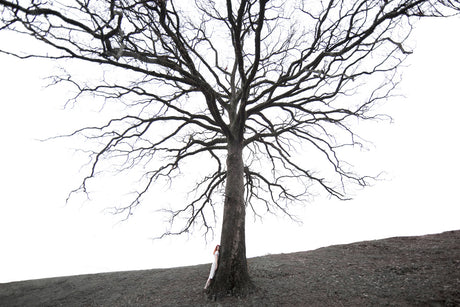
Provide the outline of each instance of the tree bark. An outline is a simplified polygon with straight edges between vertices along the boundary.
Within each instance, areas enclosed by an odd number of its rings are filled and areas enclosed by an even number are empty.
[[[209,294],[214,297],[226,295],[239,296],[245,296],[252,288],[252,283],[249,276],[246,255],[245,232],[245,218],[244,185],[244,167],[242,154],[243,148],[243,142],[238,140],[228,141],[227,173],[224,208],[220,253],[218,268],[215,279],[210,288]]]

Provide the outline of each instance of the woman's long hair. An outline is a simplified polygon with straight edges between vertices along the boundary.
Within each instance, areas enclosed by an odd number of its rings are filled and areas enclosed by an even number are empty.
[[[216,246],[213,252],[213,254],[214,256],[216,252],[220,246],[221,245],[216,245]]]

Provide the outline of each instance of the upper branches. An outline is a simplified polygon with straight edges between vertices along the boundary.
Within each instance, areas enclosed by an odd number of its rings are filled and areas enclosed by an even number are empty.
[[[354,130],[353,125],[358,120],[386,118],[376,112],[376,108],[381,101],[388,99],[398,83],[397,69],[411,51],[404,45],[411,31],[413,18],[423,16],[442,16],[441,8],[427,1],[327,1],[315,4],[305,3],[284,6],[285,12],[273,2],[273,6],[266,10],[264,32],[254,40],[261,40],[252,47],[246,47],[243,57],[250,72],[254,64],[259,68],[250,85],[248,102],[242,102],[246,108],[246,132],[245,143],[250,152],[248,160],[253,169],[248,173],[261,185],[265,185],[274,205],[296,201],[315,190],[310,188],[308,194],[303,188],[312,184],[321,188],[331,195],[340,199],[348,199],[347,187],[352,183],[365,187],[374,178],[356,174],[351,166],[340,158],[343,147],[363,147],[363,142]],[[315,158],[308,159],[293,153],[299,151],[316,152]],[[252,185],[247,191],[256,198],[261,199]],[[310,164],[311,160],[316,161],[315,167]],[[264,46],[261,53],[258,45]],[[251,32],[256,33],[254,25]]]
[[[285,205],[307,198],[320,190],[340,199],[349,199],[347,187],[351,185],[365,186],[373,178],[357,174],[342,157],[342,148],[364,146],[352,125],[359,120],[384,118],[375,110],[380,102],[390,97],[398,82],[397,68],[411,51],[407,42],[414,19],[426,16],[444,16],[453,8],[458,9],[458,1],[401,0],[385,1],[333,1],[229,0],[223,1],[121,0],[57,2],[17,1],[0,0],[0,30],[26,34],[50,47],[43,54],[32,50],[18,51],[4,44],[0,51],[22,57],[40,57],[65,60],[74,59],[94,64],[103,73],[100,78],[70,73],[53,78],[55,83],[68,83],[76,88],[77,94],[72,101],[83,100],[86,93],[103,98],[106,104],[123,104],[123,111],[104,123],[75,131],[70,136],[80,135],[96,143],[88,152],[90,159],[88,170],[78,191],[86,191],[90,181],[109,165],[120,172],[135,171],[142,175],[133,197],[120,211],[128,213],[141,202],[157,181],[172,181],[191,160],[211,161],[197,175],[188,204],[171,211],[173,220],[186,216],[184,227],[168,233],[185,233],[199,220],[209,230],[207,214],[214,215],[215,198],[226,179],[225,154],[229,139],[237,139],[245,145],[246,201],[257,211],[255,204],[260,201],[268,211],[275,207],[287,212]]]

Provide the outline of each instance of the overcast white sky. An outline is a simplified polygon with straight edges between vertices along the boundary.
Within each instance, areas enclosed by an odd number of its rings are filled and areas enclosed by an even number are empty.
[[[50,63],[23,62],[0,54],[0,137],[1,141],[0,160],[0,282],[99,272],[179,266],[210,262],[213,246],[218,242],[219,232],[214,240],[207,243],[200,237],[166,239],[162,241],[151,241],[159,226],[152,216],[151,208],[145,205],[128,222],[118,223],[120,218],[103,213],[103,204],[93,202],[65,205],[65,199],[70,189],[74,187],[81,161],[62,142],[40,143],[36,139],[59,134],[62,128],[77,124],[82,115],[72,111],[61,111],[62,102],[56,89],[43,89]],[[426,20],[419,23],[413,37],[416,44],[415,52],[408,60],[400,90],[407,97],[392,99],[384,108],[395,119],[395,123],[378,125],[364,133],[375,143],[375,149],[363,155],[362,166],[375,170],[385,170],[391,180],[359,192],[353,201],[342,202],[320,198],[298,211],[304,222],[301,226],[283,218],[268,217],[261,223],[248,218],[247,241],[248,257],[268,254],[307,250],[329,245],[395,236],[418,235],[460,229],[459,165],[460,149],[460,112],[459,81],[460,61],[459,57],[460,39],[456,34],[460,26],[460,19]]]

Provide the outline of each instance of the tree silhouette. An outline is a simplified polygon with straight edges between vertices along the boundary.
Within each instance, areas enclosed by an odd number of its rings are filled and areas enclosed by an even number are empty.
[[[357,174],[351,166],[341,159],[344,148],[362,147],[362,141],[353,129],[358,121],[386,118],[375,107],[389,98],[399,79],[397,69],[411,50],[405,45],[414,21],[423,16],[445,16],[450,8],[458,9],[458,1],[409,0],[405,1],[325,1],[231,0],[223,1],[123,0],[54,2],[50,1],[0,1],[1,19],[0,30],[28,35],[50,47],[43,52],[32,50],[14,51],[14,41],[2,45],[1,52],[23,58],[36,57],[57,60],[77,60],[95,64],[93,69],[106,72],[97,82],[90,82],[71,74],[54,76],[54,84],[69,83],[78,90],[74,102],[87,93],[104,98],[107,104],[122,104],[126,107],[119,115],[98,126],[85,126],[68,136],[81,136],[98,142],[89,153],[90,163],[79,187],[71,193],[86,192],[92,180],[107,168],[140,174],[133,196],[124,206],[118,207],[117,212],[129,216],[138,205],[147,199],[155,183],[167,181],[172,184],[187,164],[202,161],[199,172],[186,174],[196,184],[191,188],[192,196],[184,205],[170,210],[172,227],[162,235],[183,234],[199,224],[207,234],[213,228],[212,220],[223,201],[223,217],[219,270],[209,290],[211,294],[244,294],[252,288],[246,261],[245,228],[246,207],[258,214],[262,211],[289,213],[290,203],[303,201],[319,191],[340,199],[348,199],[348,187],[367,185],[374,177]]]

